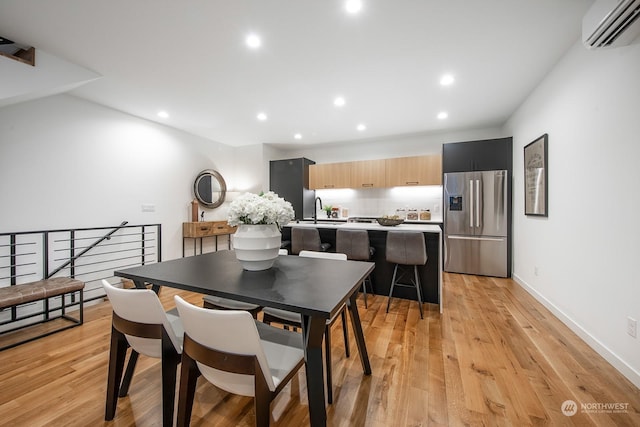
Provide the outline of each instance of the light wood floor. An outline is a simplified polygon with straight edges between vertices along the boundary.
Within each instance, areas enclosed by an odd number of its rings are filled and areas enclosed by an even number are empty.
[[[511,280],[449,274],[445,274],[444,293],[445,312],[441,316],[435,305],[426,304],[425,319],[420,319],[416,302],[394,299],[389,314],[385,313],[387,298],[379,296],[370,297],[368,310],[358,299],[373,374],[365,377],[352,339],[352,357],[345,359],[340,321],[333,327],[334,404],[327,407],[328,426],[408,426],[513,425],[640,426],[640,392],[636,388]],[[126,426],[155,426],[161,424],[160,369],[158,361],[141,356],[128,397],[119,400],[115,421],[107,423],[103,421],[111,311],[109,302],[86,308],[84,325],[0,353],[0,425],[23,426],[90,426],[103,425]],[[254,424],[252,400],[221,392],[202,379],[198,383],[192,426],[233,426]],[[272,405],[272,426],[304,426],[309,424],[304,372],[302,371]],[[584,412],[581,404],[616,403],[627,404],[624,413]],[[578,413],[571,417],[564,416],[560,406],[567,400],[576,401]],[[170,309],[175,291],[163,288],[161,295],[164,306]],[[179,292],[193,303],[201,303],[198,295]]]

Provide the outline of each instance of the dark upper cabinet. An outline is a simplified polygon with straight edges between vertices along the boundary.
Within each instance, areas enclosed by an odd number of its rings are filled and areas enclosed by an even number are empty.
[[[479,171],[492,170],[512,170],[512,137],[507,138],[451,143],[443,144],[443,173],[454,172]]]
[[[295,219],[299,220],[312,217],[314,213],[315,191],[309,189],[309,165],[315,164],[314,161],[304,158],[295,158],[293,159],[275,160],[270,162],[270,190],[276,193],[292,204],[295,214]]]
[[[512,137],[504,138],[443,144],[443,173],[498,170],[507,170],[507,277],[511,277],[512,253],[512,181],[513,159]],[[445,212],[445,224],[448,219]]]

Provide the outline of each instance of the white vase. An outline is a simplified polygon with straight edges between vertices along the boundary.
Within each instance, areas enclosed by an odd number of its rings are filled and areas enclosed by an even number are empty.
[[[235,233],[232,237],[232,241],[236,256],[239,261],[245,270],[252,271],[257,271],[270,269],[277,258],[281,243],[281,234],[276,224],[262,225],[253,225],[241,224]]]

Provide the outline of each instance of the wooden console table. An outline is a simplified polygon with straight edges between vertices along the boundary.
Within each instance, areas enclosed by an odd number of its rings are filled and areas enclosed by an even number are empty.
[[[227,221],[202,221],[200,222],[183,222],[183,236],[182,255],[185,256],[185,238],[191,238],[194,242],[194,256],[196,253],[197,245],[196,243],[199,238],[200,242],[200,253],[201,255],[203,250],[202,243],[203,238],[210,237],[215,237],[215,250],[218,251],[218,236],[225,235],[229,236],[228,241],[228,247],[231,248],[231,242],[230,235],[235,233],[237,227],[230,226]]]

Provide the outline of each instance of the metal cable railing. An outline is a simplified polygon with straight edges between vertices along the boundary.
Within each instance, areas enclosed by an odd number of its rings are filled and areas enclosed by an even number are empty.
[[[161,261],[161,224],[130,225],[124,220],[120,225],[109,227],[100,227],[0,233],[0,287],[10,286],[55,277],[71,277],[85,282],[84,297],[85,303],[105,297],[101,280],[113,278],[113,270],[154,263]],[[27,317],[34,317],[43,313],[43,302],[39,301],[0,311],[0,326]],[[49,303],[50,307],[61,307],[61,297],[54,297]],[[66,296],[65,303],[67,307],[77,305],[74,296]]]

